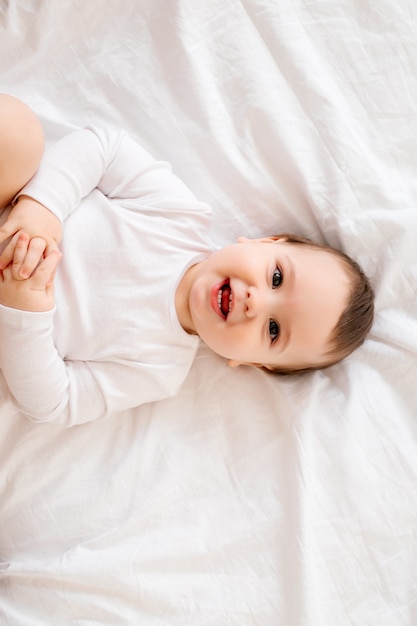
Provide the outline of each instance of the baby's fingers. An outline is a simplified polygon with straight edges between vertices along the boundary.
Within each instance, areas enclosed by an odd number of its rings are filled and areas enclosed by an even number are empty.
[[[5,269],[12,261],[14,257],[15,249],[18,238],[20,233],[16,233],[8,243],[0,256],[0,270]]]
[[[15,247],[13,256],[12,269],[12,275],[15,280],[19,280],[19,272],[24,259],[27,253],[29,242],[29,236],[25,233],[20,233],[17,240]]]
[[[27,245],[26,254],[21,258],[19,255],[20,266],[15,265],[16,251],[17,253],[20,240],[20,236],[16,248],[15,255],[13,261],[13,268],[16,270],[15,279],[24,279],[29,277],[41,261],[46,248],[46,244],[45,240],[39,237],[35,237],[31,239],[28,246]]]
[[[48,255],[39,265],[34,272],[31,279],[34,289],[39,290],[45,290],[47,291],[52,288],[53,281],[58,264],[62,257],[62,255],[57,249]]]

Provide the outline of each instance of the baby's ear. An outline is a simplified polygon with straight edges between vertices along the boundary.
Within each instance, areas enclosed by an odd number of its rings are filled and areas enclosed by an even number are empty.
[[[276,235],[272,236],[263,238],[263,240],[261,241],[268,242],[274,242],[272,243],[281,242],[287,242],[288,240],[288,236],[286,235]]]

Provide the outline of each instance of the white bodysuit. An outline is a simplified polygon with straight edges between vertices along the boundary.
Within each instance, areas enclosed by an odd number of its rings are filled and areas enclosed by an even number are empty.
[[[211,215],[210,207],[199,201],[173,173],[167,163],[158,162],[125,134],[93,129],[85,129],[70,134],[49,149],[36,176],[21,192],[35,199],[53,211],[64,223],[61,260],[55,280],[56,310],[40,313],[27,312],[0,306],[0,365],[8,387],[18,408],[33,420],[68,425],[86,422],[175,394],[190,369],[199,341],[197,337],[186,333],[179,324],[174,303],[176,287],[187,268],[207,257],[213,251],[208,238]]]

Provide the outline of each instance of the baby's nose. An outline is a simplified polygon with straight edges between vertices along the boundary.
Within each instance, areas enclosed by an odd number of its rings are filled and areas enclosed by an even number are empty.
[[[249,287],[246,291],[245,309],[245,313],[247,317],[251,319],[257,315],[261,306],[262,297],[258,290],[254,287]]]

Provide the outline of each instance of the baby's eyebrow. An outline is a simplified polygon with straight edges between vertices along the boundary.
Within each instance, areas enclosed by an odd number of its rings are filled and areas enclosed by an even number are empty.
[[[294,288],[295,283],[296,279],[296,274],[294,264],[292,260],[287,256],[289,255],[284,255],[286,260],[286,266],[287,264],[286,271],[286,280],[290,279],[291,283],[291,288]]]

